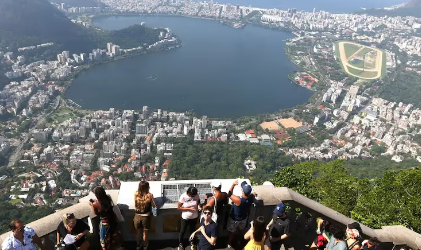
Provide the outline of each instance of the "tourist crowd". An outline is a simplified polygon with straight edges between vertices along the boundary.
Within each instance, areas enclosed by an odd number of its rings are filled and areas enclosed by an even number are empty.
[[[178,250],[182,250],[190,244],[192,250],[214,250],[217,244],[233,248],[235,235],[241,234],[247,242],[243,250],[280,250],[283,245],[285,249],[293,249],[288,242],[290,235],[290,221],[287,215],[285,204],[281,203],[275,207],[272,218],[267,224],[266,217],[260,216],[249,222],[249,215],[252,205],[258,202],[257,195],[246,181],[239,184],[236,180],[231,186],[228,193],[221,191],[221,182],[211,182],[212,194],[205,195],[205,202],[201,203],[197,189],[193,186],[188,188],[179,198],[178,209],[181,213],[181,221]],[[361,226],[355,222],[348,225],[346,230],[340,226],[318,218],[317,223],[317,236],[309,248],[313,250],[378,250],[379,241],[375,238],[363,241]],[[112,242],[119,238],[119,231],[118,221],[113,209],[114,205],[111,198],[102,187],[98,187],[93,190],[97,200],[91,199],[89,203],[93,211],[99,218],[99,237],[102,250],[113,249]],[[136,250],[148,249],[148,231],[151,227],[151,216],[157,216],[157,207],[152,194],[149,190],[149,182],[141,181],[134,196],[135,213],[133,224],[136,231]],[[73,213],[64,213],[57,229],[57,247],[67,250],[87,250],[90,246],[87,236],[91,228],[82,220],[77,219]],[[12,233],[3,241],[2,250],[37,250],[35,244],[42,250],[46,249],[32,228],[23,224],[20,220],[13,220],[9,226]],[[228,232],[228,241],[223,243],[219,237],[218,226],[224,217],[224,208],[230,200],[232,201],[232,208],[229,213],[226,228]],[[241,188],[241,193],[234,194],[234,189],[238,184]]]

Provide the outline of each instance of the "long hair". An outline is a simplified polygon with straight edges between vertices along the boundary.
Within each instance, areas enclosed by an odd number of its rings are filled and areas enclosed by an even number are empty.
[[[105,189],[99,186],[94,189],[94,193],[97,199],[101,206],[101,212],[110,213],[110,210],[112,213],[113,204],[110,196],[107,195],[105,191]]]
[[[256,242],[259,242],[263,240],[266,231],[265,220],[263,216],[258,216],[253,222],[253,237]]]
[[[141,181],[139,184],[137,192],[135,194],[135,209],[138,210],[144,211],[146,207],[147,203],[151,201],[152,196],[149,192],[149,183],[146,181]]]

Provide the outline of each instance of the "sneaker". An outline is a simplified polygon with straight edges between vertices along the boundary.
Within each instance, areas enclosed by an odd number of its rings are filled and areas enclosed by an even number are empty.
[[[136,248],[136,250],[143,250],[143,245],[141,242]]]
[[[196,246],[193,244],[191,244],[191,250],[197,250]]]
[[[146,242],[143,246],[143,250],[147,250],[148,248],[149,242]]]
[[[184,248],[182,244],[179,244],[178,249],[179,250],[184,250]]]
[[[232,246],[228,244],[227,247],[227,248],[232,249]]]

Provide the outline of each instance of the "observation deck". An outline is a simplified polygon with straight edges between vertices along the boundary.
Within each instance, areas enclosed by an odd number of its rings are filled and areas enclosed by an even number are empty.
[[[251,208],[249,220],[261,215],[265,217],[267,221],[271,218],[274,207],[281,202],[285,203],[288,207],[287,214],[291,222],[291,230],[290,245],[295,249],[307,249],[316,236],[316,218],[320,217],[344,226],[355,221],[290,189],[283,187],[275,187],[269,183],[266,185],[254,186],[254,191],[258,194],[259,204]],[[177,209],[178,197],[185,192],[185,188],[193,185],[197,187],[202,201],[205,194],[211,193],[210,183],[214,181],[222,181],[222,192],[227,192],[234,180],[230,179],[219,179],[217,180],[201,180],[150,182],[150,190],[153,194],[156,202],[160,209],[157,217],[152,217],[152,225],[149,231],[149,249],[176,249],[178,244],[178,233],[180,226],[180,213]],[[56,229],[61,220],[62,214],[70,212],[74,213],[77,218],[83,218],[91,227],[91,234],[87,237],[92,243],[90,249],[100,249],[99,244],[98,228],[99,220],[91,210],[88,199],[95,198],[91,192],[87,197],[81,198],[77,204],[35,221],[27,224],[35,229],[38,235],[42,238],[47,249],[53,249],[56,241]],[[139,182],[122,182],[119,190],[106,190],[116,205],[114,209],[119,220],[123,239],[123,249],[135,249],[135,232],[133,224],[134,210],[134,194],[137,189]],[[361,225],[364,237],[376,237],[382,242],[380,249],[393,249],[404,246],[414,249],[421,249],[421,235],[401,225],[384,227],[376,229]],[[219,238],[223,239],[227,237],[226,223],[220,223],[219,228]],[[244,243],[241,239],[243,235],[239,235],[235,249],[242,249]],[[8,232],[0,236],[0,244],[11,233]],[[223,249],[227,245],[217,245],[217,249]],[[226,221],[225,215],[221,221]]]

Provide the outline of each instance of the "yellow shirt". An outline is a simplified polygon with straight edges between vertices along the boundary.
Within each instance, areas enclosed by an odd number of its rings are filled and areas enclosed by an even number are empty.
[[[244,248],[244,250],[264,250],[265,240],[266,239],[262,239],[262,241],[261,242],[257,242],[252,238],[251,238],[247,245]]]

